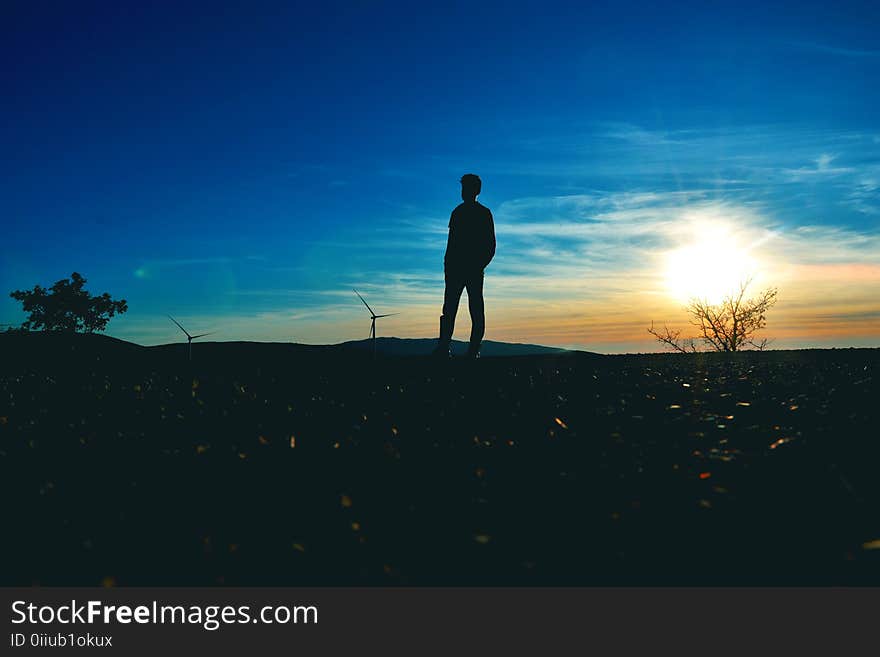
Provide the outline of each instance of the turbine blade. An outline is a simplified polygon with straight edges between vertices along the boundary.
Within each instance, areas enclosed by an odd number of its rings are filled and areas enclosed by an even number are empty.
[[[169,319],[170,319],[186,334],[188,338],[192,339],[192,337],[183,327],[179,322],[169,315],[168,314]]]
[[[208,332],[210,333],[206,333],[192,336],[192,339],[194,339],[211,335],[215,334],[217,332]]]
[[[375,315],[375,314],[367,303],[364,299],[358,292],[355,288],[354,291],[356,294],[361,300],[367,308],[371,314],[371,315]]]
[[[380,315],[376,315],[375,318],[389,317],[401,314],[402,313],[396,312],[398,313],[393,313]]]

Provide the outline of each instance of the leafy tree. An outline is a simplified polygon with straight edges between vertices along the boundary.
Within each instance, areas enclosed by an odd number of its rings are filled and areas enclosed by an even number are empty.
[[[707,301],[695,298],[690,301],[685,308],[691,317],[691,323],[700,333],[695,337],[682,337],[680,329],[674,330],[664,326],[664,330],[655,329],[653,323],[648,330],[660,343],[680,352],[699,352],[698,344],[701,342],[711,350],[722,352],[733,352],[751,348],[763,350],[769,342],[766,338],[758,340],[755,334],[766,326],[766,312],[776,303],[778,290],[772,287],[764,290],[754,297],[746,297],[746,291],[752,280],[747,278],[740,286],[738,291],[727,296],[719,304],[711,304]]]
[[[22,303],[23,310],[30,315],[22,325],[23,330],[35,330],[91,333],[105,330],[107,324],[113,316],[127,311],[127,302],[124,300],[114,301],[107,292],[99,296],[93,296],[83,288],[87,280],[75,271],[69,279],[59,280],[47,290],[39,285],[28,291],[17,290],[10,293],[11,297]]]

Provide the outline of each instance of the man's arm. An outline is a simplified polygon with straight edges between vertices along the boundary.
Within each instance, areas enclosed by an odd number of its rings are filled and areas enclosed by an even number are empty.
[[[455,211],[454,209],[450,216],[448,227],[449,227],[447,239],[447,245],[446,250],[444,254],[444,271],[446,268],[447,262],[453,242],[453,235],[455,215]]]
[[[496,250],[496,240],[494,226],[494,220],[491,212],[487,207],[487,223],[486,246],[486,260],[483,269],[493,260]]]

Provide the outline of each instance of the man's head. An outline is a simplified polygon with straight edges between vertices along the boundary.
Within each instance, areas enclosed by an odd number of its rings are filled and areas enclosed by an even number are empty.
[[[481,191],[481,179],[477,175],[468,173],[462,176],[461,181],[461,197],[463,201],[474,201]]]

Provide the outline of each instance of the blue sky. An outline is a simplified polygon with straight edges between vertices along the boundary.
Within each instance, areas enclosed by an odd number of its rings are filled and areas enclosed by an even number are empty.
[[[613,3],[384,4],[371,7],[329,3],[167,4],[149,7],[87,3],[4,3],[0,31],[2,86],[0,205],[5,234],[0,252],[0,322],[18,322],[23,316],[5,291],[49,284],[78,270],[89,279],[89,289],[128,299],[131,311],[110,323],[108,333],[150,345],[177,339],[166,312],[197,330],[218,330],[218,339],[293,340],[318,343],[365,337],[370,323],[350,289],[357,286],[378,310],[402,313],[380,325],[380,334],[434,335],[442,297],[442,259],[448,214],[458,201],[458,177],[472,170],[484,179],[481,201],[495,212],[499,254],[487,273],[488,338],[576,346],[607,352],[654,349],[644,328],[653,320],[684,324],[680,295],[663,283],[670,255],[714,225],[759,263],[756,284],[778,284],[781,296],[766,332],[781,346],[878,345],[880,333],[880,9],[877,4],[676,3],[674,7]],[[457,331],[466,335],[469,325],[464,311]]]

